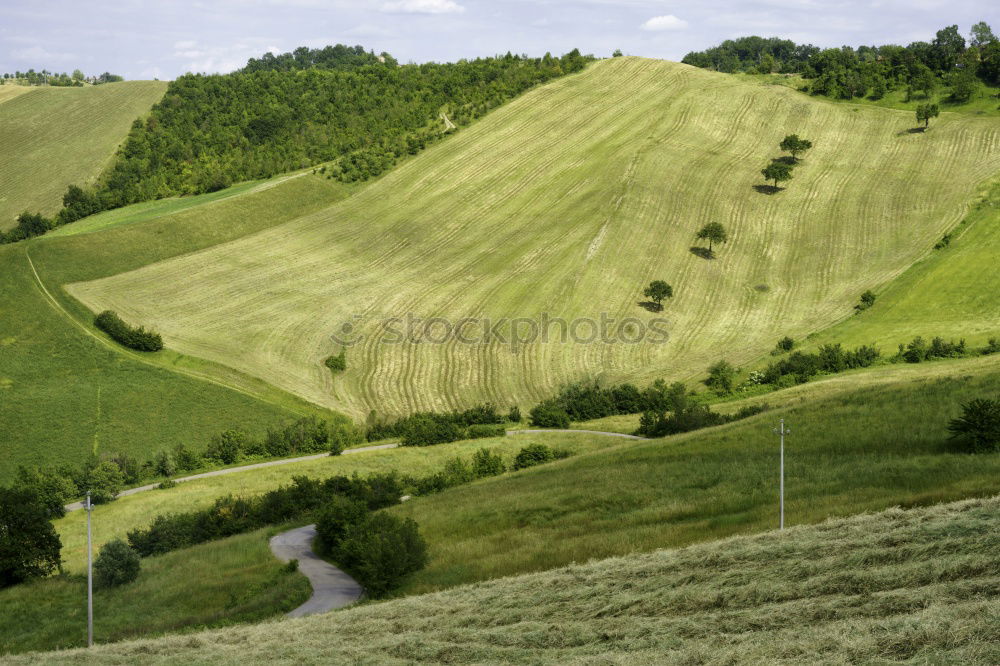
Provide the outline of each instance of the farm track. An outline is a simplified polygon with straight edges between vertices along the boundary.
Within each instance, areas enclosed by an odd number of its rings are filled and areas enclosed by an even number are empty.
[[[68,290],[92,309],[113,308],[128,320],[158,329],[171,348],[233,367],[313,402],[364,418],[372,409],[383,416],[425,409],[451,409],[482,401],[526,407],[569,381],[587,377],[645,382],[656,377],[687,380],[723,356],[737,365],[758,358],[783,335],[802,336],[843,319],[864,289],[877,288],[899,275],[960,219],[977,184],[1000,170],[1000,136],[994,121],[948,114],[926,135],[898,134],[911,123],[909,113],[825,103],[783,88],[761,86],[672,63],[628,58],[597,62],[586,71],[531,91],[402,165],[351,198],[318,213],[231,243],[98,281],[69,285]],[[674,285],[676,296],[666,307],[671,339],[665,344],[458,342],[385,344],[376,337],[378,324],[389,317],[503,318],[552,316],[565,319],[633,316],[648,324],[652,316],[637,306],[643,285],[660,277]],[[773,196],[754,192],[761,167],[780,153],[776,143],[792,130],[815,142],[784,191]],[[365,339],[348,350],[348,371],[334,378],[321,361],[339,348],[329,335],[355,315]],[[723,221],[732,238],[709,262],[690,253],[695,231],[707,221]]]

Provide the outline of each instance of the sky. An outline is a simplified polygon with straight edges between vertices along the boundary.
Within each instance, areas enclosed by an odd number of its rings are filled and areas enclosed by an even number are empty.
[[[109,71],[133,79],[171,79],[186,72],[229,72],[268,51],[285,52],[302,45],[313,47],[342,43],[393,54],[400,62],[446,61],[511,52],[539,56],[547,52],[559,55],[574,48],[603,58],[620,48],[625,54],[679,60],[690,50],[701,50],[727,39],[751,34],[778,36],[823,47],[930,41],[938,29],[956,23],[965,36],[973,23],[984,20],[1000,31],[1000,2],[992,0],[700,0],[338,0],[4,0],[0,18],[0,73],[31,69],[61,72],[78,68],[88,75]]]

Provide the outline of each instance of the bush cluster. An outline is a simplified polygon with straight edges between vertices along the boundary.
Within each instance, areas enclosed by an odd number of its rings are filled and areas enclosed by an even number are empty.
[[[664,401],[658,408],[644,411],[640,419],[640,425],[635,434],[650,437],[659,437],[687,432],[741,420],[766,411],[769,407],[765,404],[744,407],[734,415],[725,415],[714,412],[709,406],[691,401],[685,385],[679,381],[668,387]]]
[[[763,372],[763,383],[779,386],[806,382],[812,377],[820,373],[838,373],[849,369],[869,367],[875,364],[881,357],[880,351],[872,345],[861,346],[852,351],[844,349],[840,343],[823,345],[817,353],[794,352],[786,358],[771,363]]]
[[[160,335],[151,331],[147,331],[141,327],[132,327],[127,324],[114,312],[109,310],[102,312],[95,317],[94,323],[96,327],[109,335],[112,339],[126,347],[139,351],[155,352],[163,349],[163,343]]]
[[[608,416],[639,413],[652,409],[658,409],[663,402],[667,386],[662,380],[658,380],[642,391],[633,384],[624,383],[603,388],[597,381],[585,381],[573,383],[563,387],[556,396],[544,401],[531,410],[531,424],[537,427],[566,429],[571,421],[583,421],[603,418]]]
[[[238,429],[227,430],[212,437],[206,451],[200,455],[182,444],[169,451],[161,451],[142,462],[128,454],[112,454],[102,458],[92,457],[78,467],[64,465],[52,468],[20,468],[15,479],[16,486],[30,490],[40,498],[52,518],[64,516],[64,505],[91,490],[93,503],[110,502],[124,488],[159,478],[167,478],[181,472],[192,472],[208,466],[234,463],[249,459],[327,451],[336,456],[346,447],[363,442],[363,435],[357,427],[344,419],[324,422],[312,417],[305,417],[280,428],[269,430],[263,439],[257,439]],[[161,487],[172,487],[170,483],[164,482]]]
[[[506,433],[505,423],[507,418],[499,413],[494,405],[488,403],[475,406],[466,410],[447,413],[419,412],[390,423],[379,422],[373,416],[369,418],[369,425],[366,436],[369,442],[392,437],[401,437],[403,446],[426,446],[460,440],[502,436]]]
[[[929,345],[922,337],[918,336],[906,345],[900,344],[896,359],[911,363],[916,363],[939,358],[954,358],[966,356],[968,352],[965,340],[960,340],[959,342],[947,341],[940,337],[933,338]],[[983,349],[983,353],[991,353],[992,344]]]
[[[303,476],[294,477],[292,484],[278,488],[256,497],[244,497],[228,496],[217,499],[212,507],[197,511],[157,516],[148,528],[134,530],[128,533],[129,544],[142,556],[154,555],[296,519],[306,516],[331,502],[336,497],[343,497],[356,501],[373,510],[396,504],[403,493],[402,479],[394,474],[377,475],[365,478],[337,476],[320,481]]]

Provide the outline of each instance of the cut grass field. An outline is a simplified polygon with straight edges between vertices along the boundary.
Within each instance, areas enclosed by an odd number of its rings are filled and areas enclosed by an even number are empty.
[[[394,507],[391,512],[415,518],[430,545],[430,565],[415,576],[407,591],[415,594],[497,577],[547,569],[569,563],[681,545],[774,528],[778,519],[778,443],[772,429],[782,417],[793,430],[786,447],[786,519],[791,526],[899,505],[916,506],[1000,493],[1000,454],[970,455],[952,452],[946,427],[968,399],[1000,394],[1000,356],[955,362],[885,368],[868,373],[838,377],[744,402],[770,402],[774,409],[759,416],[712,429],[646,442],[630,443],[576,457],[512,477],[482,481]]]
[[[950,243],[915,264],[882,291],[873,307],[811,338],[809,343],[843,342],[850,346],[876,343],[888,354],[894,353],[898,344],[908,342],[918,335],[929,341],[934,335],[956,340],[965,339],[972,345],[980,346],[991,338],[1000,338],[1000,271],[995,269],[1000,245],[1000,181],[987,188],[952,235]]]
[[[14,226],[16,216],[26,210],[51,215],[61,207],[62,197],[68,186],[92,183],[111,159],[120,142],[124,140],[133,121],[146,113],[165,94],[167,83],[155,81],[134,81],[76,88],[38,87],[8,98],[0,97],[0,145],[3,149],[0,153],[0,231]]]
[[[214,194],[195,198],[201,205],[189,209],[187,200],[158,201],[142,221],[128,222],[140,212],[113,211],[69,225],[100,226],[99,231],[61,237],[57,234],[0,248],[0,443],[0,484],[9,479],[20,464],[78,464],[95,450],[98,454],[120,452],[143,458],[181,443],[200,451],[214,434],[237,425],[259,434],[266,429],[309,413],[329,417],[331,413],[250,377],[169,351],[149,355],[123,349],[92,327],[92,315],[61,288],[62,283],[101,277],[224,242],[326,206],[350,193],[351,188],[308,174],[302,177],[283,177],[236,192],[222,200]]]
[[[311,587],[303,575],[287,571],[268,549],[268,539],[276,530],[270,529],[237,536],[142,560],[142,569],[136,581],[118,588],[96,589],[94,598],[95,640],[99,643],[155,635],[193,627],[208,627],[261,620],[294,609],[311,595]],[[37,650],[62,649],[87,645],[86,576],[77,574],[58,576],[0,591],[0,655]]]
[[[67,287],[92,310],[114,309],[129,320],[158,329],[171,349],[237,369],[311,401],[362,418],[372,409],[382,414],[453,408],[484,400],[529,407],[568,380],[589,376],[643,383],[657,377],[688,378],[699,374],[722,353],[738,365],[762,356],[784,335],[803,336],[844,319],[865,289],[883,287],[925,254],[964,214],[977,188],[1000,169],[1000,128],[992,118],[946,113],[928,133],[912,134],[913,114],[868,106],[848,107],[770,86],[663,61],[620,58],[595,63],[584,72],[533,90],[408,162],[336,206],[240,240],[108,278]],[[665,310],[671,336],[667,344],[531,343],[515,346],[503,341],[384,344],[376,329],[389,317],[433,317],[528,318],[635,317],[647,323],[655,316],[639,306],[643,286],[660,277],[674,285],[676,295]],[[772,196],[755,191],[761,166],[780,154],[776,144],[791,131],[815,142],[785,191]],[[710,262],[691,253],[695,232],[708,221],[723,222],[732,238]],[[331,337],[349,321],[366,337],[347,352],[347,371],[334,377],[321,362],[340,347]]]
[[[1000,500],[993,498],[918,509],[889,511],[749,537],[596,562],[310,617],[69,651],[11,658],[12,664],[135,663],[153,664],[446,663],[668,663],[691,664],[775,663],[998,663],[1000,654]]]

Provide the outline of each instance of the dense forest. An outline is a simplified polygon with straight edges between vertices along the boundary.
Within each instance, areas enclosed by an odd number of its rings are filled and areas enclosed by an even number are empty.
[[[186,74],[174,81],[146,118],[136,120],[115,161],[93,189],[71,186],[64,197],[64,206],[53,221],[26,214],[4,240],[12,242],[104,210],[158,198],[215,191],[233,184],[323,163],[324,173],[345,182],[368,180],[392,167],[400,157],[417,153],[428,144],[538,84],[582,69],[593,58],[574,51],[560,57],[531,58],[512,54],[455,62],[399,65],[390,55],[366,53],[362,47],[333,46],[322,49],[298,48],[294,52],[251,59],[243,70],[223,75]]]
[[[939,30],[932,42],[914,42],[905,47],[896,45],[849,47],[823,49],[776,38],[748,37],[728,41],[704,51],[688,53],[681,62],[722,72],[775,73],[797,73],[809,80],[807,91],[814,94],[843,99],[869,96],[878,100],[892,90],[905,89],[908,99],[914,95],[932,96],[940,86],[948,86],[950,101],[967,102],[976,92],[981,83],[1000,86],[1000,41],[984,21],[973,26],[968,42],[960,33],[956,24]]]

